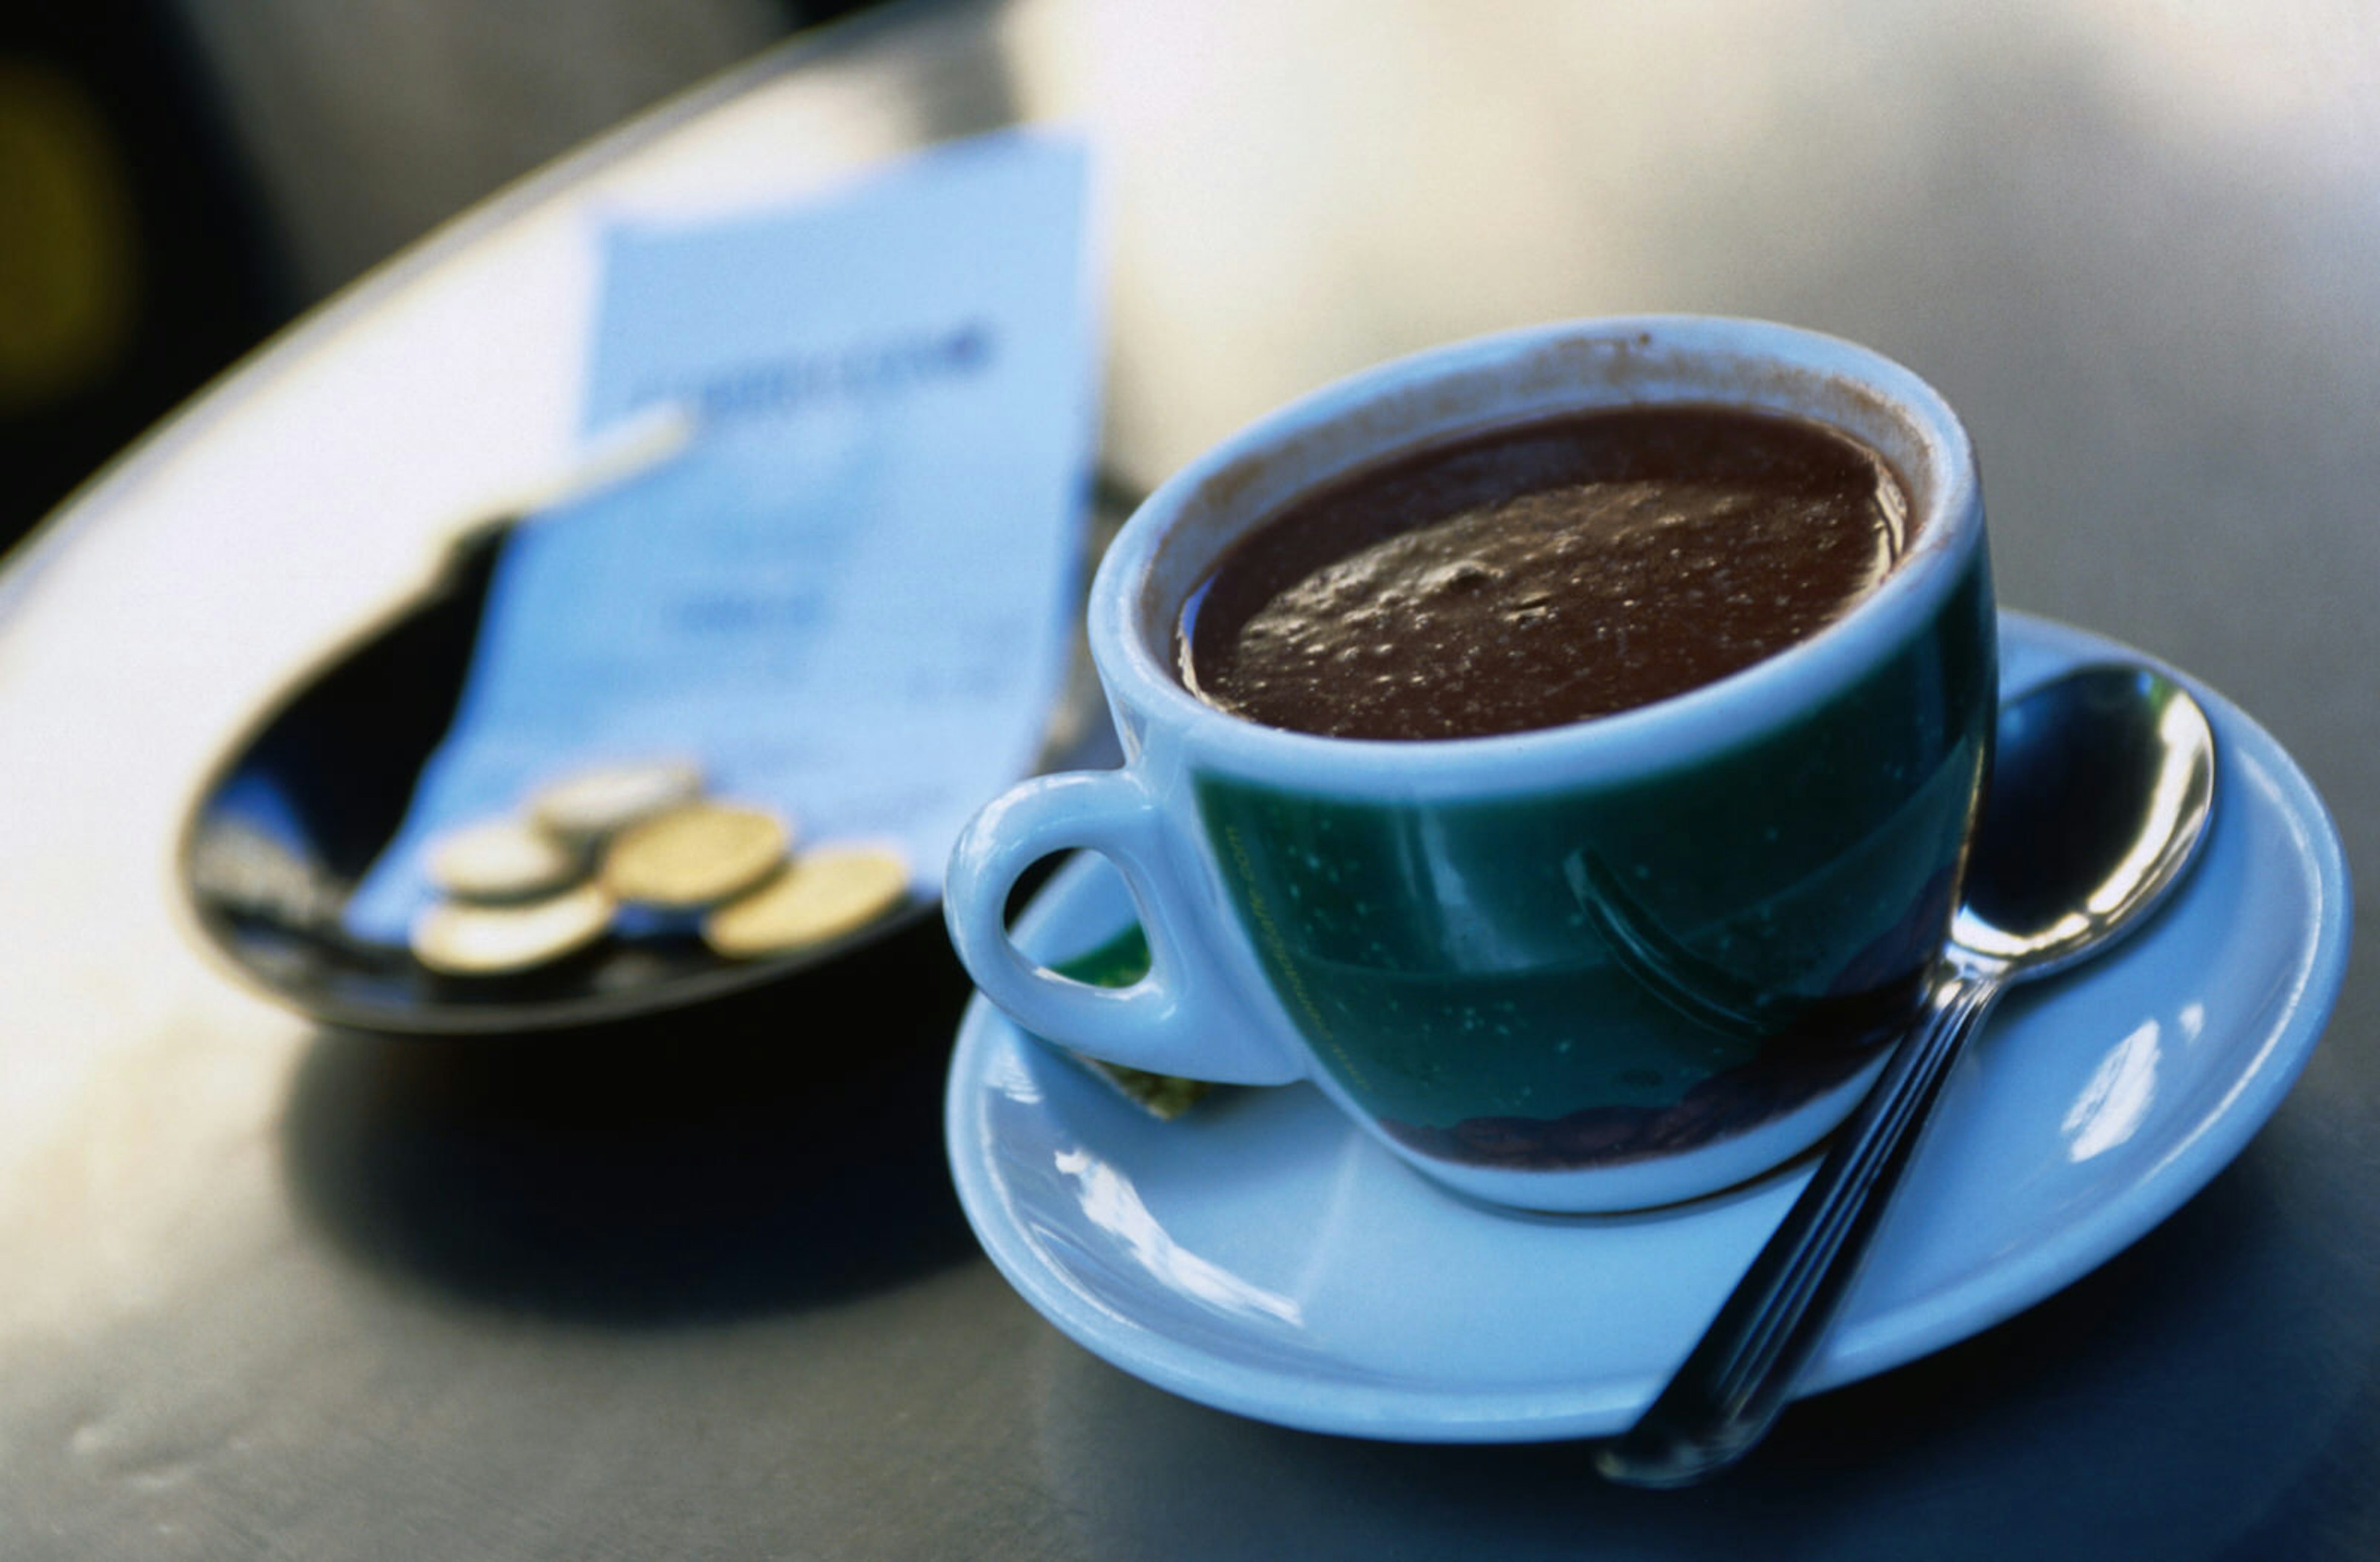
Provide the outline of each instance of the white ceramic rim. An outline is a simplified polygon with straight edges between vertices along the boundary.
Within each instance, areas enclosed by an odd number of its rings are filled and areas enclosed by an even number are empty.
[[[1189,738],[1204,763],[1240,775],[1296,786],[1415,798],[1504,795],[1546,786],[1658,773],[1747,741],[1823,703],[1917,633],[1950,595],[1985,545],[1982,499],[1972,442],[1947,401],[1912,371],[1873,350],[1830,336],[1766,321],[1711,316],[1648,315],[1557,323],[1457,343],[1385,363],[1323,388],[1250,424],[1169,479],[1136,510],[1101,561],[1087,616],[1092,654],[1111,699],[1135,716]],[[1840,427],[1883,452],[1911,491],[1914,545],[1876,591],[1820,633],[1736,674],[1664,702],[1591,721],[1518,734],[1429,741],[1356,740],[1285,731],[1219,712],[1185,689],[1171,666],[1172,628],[1183,596],[1227,545],[1291,498],[1390,454],[1566,409],[1661,404],[1728,404],[1797,415]]]

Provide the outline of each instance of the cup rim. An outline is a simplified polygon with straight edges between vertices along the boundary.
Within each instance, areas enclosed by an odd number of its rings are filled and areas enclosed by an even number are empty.
[[[1564,321],[1468,339],[1392,360],[1328,384],[1245,425],[1163,482],[1129,519],[1101,561],[1091,589],[1087,627],[1094,662],[1111,699],[1145,722],[1187,737],[1204,763],[1250,777],[1411,796],[1489,795],[1544,785],[1657,773],[1755,739],[1817,706],[1875,665],[1882,647],[1902,645],[1937,612],[1985,543],[1980,486],[1971,439],[1947,400],[1912,371],[1869,348],[1806,328],[1744,317],[1658,314]],[[1633,350],[1781,375],[1779,384],[1831,384],[1900,423],[1917,458],[1900,474],[1912,497],[1912,547],[1876,589],[1820,631],[1729,676],[1655,702],[1578,722],[1513,733],[1432,739],[1351,738],[1275,728],[1211,706],[1188,690],[1145,635],[1153,569],[1182,520],[1214,494],[1239,491],[1250,475],[1318,431],[1345,433],[1387,402],[1472,375],[1503,371],[1556,377],[1535,409],[1465,420],[1452,405],[1442,426],[1380,441],[1368,454],[1292,484],[1300,493],[1401,450],[1569,409],[1672,403],[1730,404],[1835,420],[1754,396],[1656,394],[1635,398],[1559,379],[1562,354],[1584,350],[1622,357]],[[1238,518],[1205,553],[1203,568],[1278,505]],[[1178,600],[1162,614],[1168,650]]]

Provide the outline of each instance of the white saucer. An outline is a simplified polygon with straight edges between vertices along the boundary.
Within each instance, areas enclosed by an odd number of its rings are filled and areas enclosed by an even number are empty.
[[[1026,1299],[1068,1336],[1123,1369],[1192,1399],[1292,1427],[1422,1442],[1524,1440],[1611,1434],[1632,1421],[1681,1359],[1807,1177],[1806,1161],[1730,1195],[1641,1215],[1541,1217],[1496,1214],[1438,1190],[1349,1125],[1310,1086],[1221,1092],[1172,1124],[1150,1117],[978,999],[961,1028],[945,1108],[949,1149],[962,1203],[992,1260]],[[2160,919],[2096,963],[2010,997],[1950,1082],[1939,1119],[1804,1393],[1873,1374],[1973,1334],[2066,1286],[2143,1235],[2228,1163],[2277,1106],[2318,1038],[2344,975],[2350,909],[2341,846],[2321,802],[2289,757],[2240,711],[2197,685],[2222,746],[2216,821],[2204,858]],[[1084,857],[1057,874],[1020,924],[1020,941],[1045,960],[1087,952],[1126,924],[1133,909],[1111,869]],[[2017,690],[2076,662],[2136,653],[2074,629],[2011,614],[2003,619],[2003,688]]]

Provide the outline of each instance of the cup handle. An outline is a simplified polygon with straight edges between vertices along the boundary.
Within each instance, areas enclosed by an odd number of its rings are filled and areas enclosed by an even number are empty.
[[[1166,856],[1162,815],[1134,771],[1055,774],[1027,781],[984,808],[960,835],[946,874],[944,911],[953,946],[977,987],[1023,1028],[1049,1041],[1124,1067],[1221,1082],[1281,1084],[1305,1073],[1293,1050],[1273,1038],[1274,1028],[1250,1013],[1198,933],[1198,924]],[[1150,972],[1129,988],[1114,989],[1075,981],[1041,966],[1019,950],[1005,930],[1005,906],[1018,876],[1040,859],[1069,849],[1089,849],[1106,858],[1122,873],[1152,951]]]

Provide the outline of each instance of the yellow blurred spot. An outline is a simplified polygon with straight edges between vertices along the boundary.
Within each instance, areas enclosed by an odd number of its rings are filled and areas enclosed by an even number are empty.
[[[80,85],[66,72],[33,58],[0,56],[0,416],[25,410],[73,395],[103,375],[120,354],[134,324],[136,284],[133,214],[119,157],[107,127]]]

